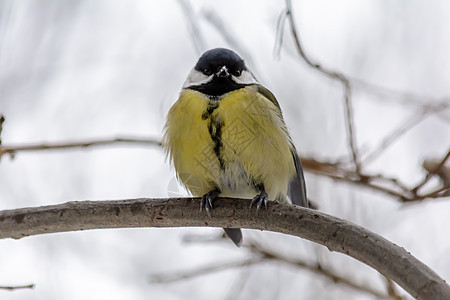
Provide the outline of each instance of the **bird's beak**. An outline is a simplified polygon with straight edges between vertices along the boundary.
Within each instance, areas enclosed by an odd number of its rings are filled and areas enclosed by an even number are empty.
[[[222,67],[216,74],[215,73],[216,77],[221,78],[226,78],[230,76],[228,75],[230,75],[226,66],[222,66]]]

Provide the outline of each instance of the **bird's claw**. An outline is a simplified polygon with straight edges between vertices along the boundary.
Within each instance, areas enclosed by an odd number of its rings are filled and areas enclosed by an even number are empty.
[[[266,192],[261,192],[261,193],[257,195],[252,199],[250,204],[250,208],[252,208],[252,206],[256,204],[256,211],[259,211],[264,204],[265,209],[267,209],[267,206],[268,196]]]
[[[214,201],[217,197],[219,193],[218,191],[214,190],[202,196],[201,202],[200,205],[200,211],[204,210],[202,209],[204,208],[208,216],[211,217],[210,212],[213,208],[213,203]]]

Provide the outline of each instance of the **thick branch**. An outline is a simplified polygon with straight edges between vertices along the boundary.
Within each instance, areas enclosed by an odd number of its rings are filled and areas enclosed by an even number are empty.
[[[329,250],[344,253],[374,268],[387,277],[393,280],[413,296],[420,299],[450,299],[450,287],[435,273],[402,248],[365,229],[343,220],[312,210],[285,204],[269,203],[267,210],[263,210],[256,214],[254,210],[249,211],[249,200],[223,198],[217,201],[211,218],[199,211],[199,198],[181,198],[177,199],[140,199],[116,201],[95,201],[73,202],[57,205],[11,210],[0,212],[0,238],[21,238],[27,236],[48,233],[103,228],[148,227],[190,227],[194,226],[225,227],[238,227],[273,231],[301,237],[326,246]]]

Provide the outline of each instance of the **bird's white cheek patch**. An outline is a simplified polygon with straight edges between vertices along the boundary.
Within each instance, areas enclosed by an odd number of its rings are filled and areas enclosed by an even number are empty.
[[[209,82],[213,79],[213,75],[207,76],[200,72],[194,69],[192,69],[183,85],[183,88],[186,88],[192,86],[196,86],[204,84]]]
[[[233,81],[238,84],[242,84],[247,85],[251,84],[255,84],[259,83],[257,81],[251,73],[250,71],[244,70],[241,75],[242,76],[236,77],[237,76],[232,76]]]

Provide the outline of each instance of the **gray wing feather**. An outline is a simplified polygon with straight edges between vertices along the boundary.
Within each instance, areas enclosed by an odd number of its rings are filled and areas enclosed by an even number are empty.
[[[289,188],[288,193],[291,200],[293,204],[305,207],[309,207],[306,190],[306,186],[304,177],[303,170],[297,151],[293,147],[292,154],[296,170],[296,174],[289,184]]]

